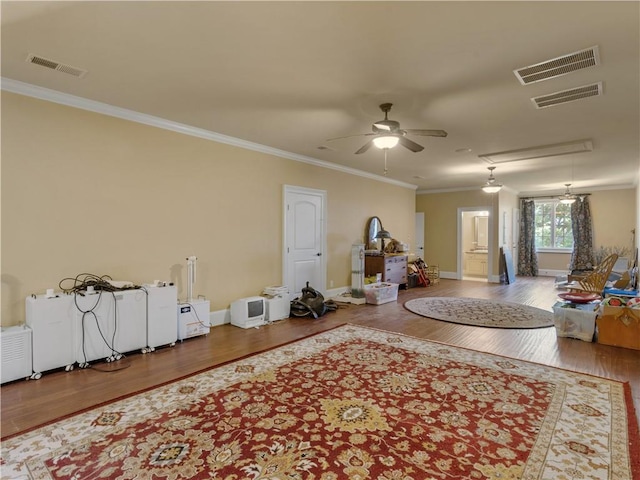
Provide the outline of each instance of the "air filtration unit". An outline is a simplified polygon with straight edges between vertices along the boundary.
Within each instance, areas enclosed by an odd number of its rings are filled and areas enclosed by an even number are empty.
[[[14,326],[12,327],[3,327],[0,332],[1,348],[1,383],[4,383],[15,380],[28,378],[32,373],[32,345],[31,338],[32,330],[27,326]]]
[[[210,307],[210,302],[207,300],[192,300],[194,301],[178,303],[178,333],[177,331],[178,340],[184,340],[192,337],[209,334],[210,329],[210,323],[209,319]]]
[[[364,250],[365,244],[353,244],[351,253],[352,259],[352,265],[351,278],[352,276],[351,295],[354,298],[365,298],[364,287],[364,258],[365,252]]]

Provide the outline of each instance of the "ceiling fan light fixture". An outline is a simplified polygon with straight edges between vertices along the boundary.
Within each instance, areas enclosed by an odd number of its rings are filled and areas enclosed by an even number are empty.
[[[576,200],[576,195],[571,194],[570,190],[569,188],[571,184],[565,184],[566,188],[565,193],[559,197],[558,198],[560,202],[560,203],[570,205],[568,204],[573,204]]]
[[[503,186],[499,184],[496,184],[492,185],[486,185],[482,187],[482,190],[486,193],[496,193],[500,191],[502,187]]]
[[[493,175],[493,170],[497,167],[487,167],[490,171],[490,175],[485,185],[480,188],[486,193],[497,193],[502,189],[503,185],[498,183],[496,183],[496,179]]]
[[[386,135],[384,136],[380,136],[373,139],[373,142],[376,147],[382,149],[387,149],[395,147],[399,141],[399,137],[392,135]]]

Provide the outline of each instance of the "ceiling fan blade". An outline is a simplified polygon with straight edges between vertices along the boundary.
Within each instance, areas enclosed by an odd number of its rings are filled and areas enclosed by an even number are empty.
[[[359,150],[354,153],[356,154],[361,154],[366,152],[373,144],[373,140],[370,140],[370,141],[363,145]]]
[[[405,129],[406,132],[413,135],[426,136],[442,137],[446,137],[448,135],[446,131],[442,130],[417,129]]]
[[[425,148],[420,145],[405,137],[399,137],[399,143],[410,150],[415,153],[422,151]]]
[[[332,141],[342,139],[355,137],[360,136],[369,136],[376,135],[373,133],[365,133],[363,134],[356,134],[338,137],[331,138],[324,140],[327,141]]]

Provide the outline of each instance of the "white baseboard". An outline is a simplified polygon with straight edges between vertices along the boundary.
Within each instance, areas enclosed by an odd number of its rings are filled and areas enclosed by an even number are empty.
[[[210,326],[218,326],[230,323],[230,309],[221,310],[210,312],[209,317]]]
[[[452,272],[440,271],[439,273],[439,277],[441,278],[450,279],[457,279],[457,272]]]
[[[326,298],[327,299],[331,298],[336,297],[346,292],[350,292],[352,288],[344,286],[346,287],[342,287],[330,289],[326,291],[325,299]]]

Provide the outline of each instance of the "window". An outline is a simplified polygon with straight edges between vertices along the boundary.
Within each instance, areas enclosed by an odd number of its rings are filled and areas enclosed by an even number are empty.
[[[573,238],[571,216],[571,204],[563,204],[556,200],[549,200],[547,201],[537,201],[535,207],[535,241],[536,249],[544,251],[557,250],[565,251],[573,249]]]

